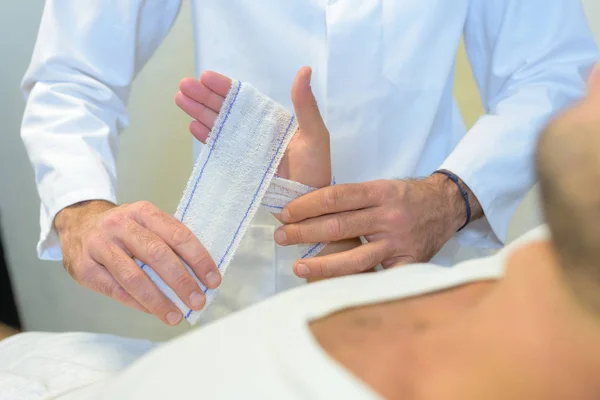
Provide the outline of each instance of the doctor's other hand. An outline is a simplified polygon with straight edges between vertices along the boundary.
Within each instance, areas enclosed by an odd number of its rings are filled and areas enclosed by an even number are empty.
[[[412,263],[429,261],[466,221],[466,206],[457,185],[444,175],[434,174],[424,180],[381,180],[355,184],[344,184],[326,187],[303,196],[293,201],[284,208],[281,218],[285,225],[279,228],[275,234],[276,243],[284,246],[302,243],[330,242],[363,236],[369,243],[344,252],[297,261],[294,266],[295,275],[305,278],[332,277],[364,272],[380,264],[385,268]],[[464,183],[460,183],[468,191],[472,212],[472,220],[482,217],[483,211],[477,200]]]
[[[134,260],[134,258],[150,266],[190,309],[199,310],[204,306],[206,300],[203,292],[181,261],[185,261],[204,285],[213,289],[221,283],[221,276],[212,258],[194,234],[179,221],[148,202],[138,202],[131,204],[116,205],[106,201],[95,200],[82,202],[68,207],[58,213],[54,223],[60,239],[64,266],[73,279],[83,286],[105,295],[136,309],[153,314],[168,325],[178,325],[184,317],[179,310],[156,286]]]

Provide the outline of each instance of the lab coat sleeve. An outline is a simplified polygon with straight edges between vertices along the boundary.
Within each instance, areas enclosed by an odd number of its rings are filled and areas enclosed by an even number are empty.
[[[440,168],[452,171],[468,185],[483,207],[485,218],[474,222],[457,235],[461,244],[480,247],[496,247],[504,243],[511,218],[519,204],[535,182],[534,153],[538,135],[552,116],[584,95],[587,77],[598,57],[597,49],[580,2],[576,0],[471,0],[464,33],[467,52],[486,112],[459,143]]]
[[[169,31],[179,11],[181,0],[46,0],[38,35],[31,62],[22,81],[22,87],[27,101],[22,124],[21,135],[34,170],[38,193],[41,200],[40,226],[41,232],[37,249],[39,258],[59,261],[62,257],[58,237],[53,227],[54,218],[61,209],[81,201],[99,199],[116,202],[116,170],[117,136],[128,124],[127,104],[132,81],[160,44]]]

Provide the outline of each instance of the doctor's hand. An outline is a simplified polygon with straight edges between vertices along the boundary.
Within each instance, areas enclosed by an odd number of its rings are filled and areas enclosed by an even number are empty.
[[[65,269],[79,284],[139,310],[153,314],[167,324],[176,325],[184,318],[177,307],[160,291],[136,262],[135,258],[150,266],[175,292],[191,309],[198,310],[205,305],[205,296],[199,286],[182,263],[181,258],[188,264],[202,283],[211,288],[217,287],[221,281],[221,277],[212,258],[194,234],[179,221],[148,202],[140,202],[118,206],[105,201],[86,201],[63,209],[55,219],[55,226],[59,235]]]
[[[276,243],[284,246],[305,243],[328,242],[363,236],[369,243],[344,252],[297,261],[294,266],[295,273],[302,278],[331,277],[359,273],[381,264],[386,268],[405,264],[429,261],[466,221],[466,207],[457,186],[444,175],[436,174],[422,180],[382,180],[356,184],[343,184],[320,189],[299,198],[287,205],[281,214],[281,218],[285,224],[275,232]],[[484,216],[481,207],[473,194],[468,192],[472,208],[472,220]]]

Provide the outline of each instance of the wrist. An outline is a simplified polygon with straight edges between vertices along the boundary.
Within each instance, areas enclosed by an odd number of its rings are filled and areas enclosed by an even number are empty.
[[[75,225],[81,225],[86,216],[95,214],[116,207],[116,205],[110,202],[103,200],[90,200],[88,201],[83,201],[64,208],[58,212],[54,220],[54,227],[58,233],[59,237],[71,229]]]
[[[433,185],[438,188],[438,191],[446,206],[447,211],[445,214],[447,223],[455,232],[459,230],[469,223],[479,218],[483,217],[483,211],[476,197],[467,185],[458,176],[458,182],[454,182],[453,179],[442,173],[434,173],[428,178]],[[448,172],[454,176],[450,171],[442,171]]]
[[[427,178],[427,179],[432,186],[436,189],[437,196],[439,200],[438,206],[442,213],[441,213],[444,223],[442,224],[448,228],[449,232],[453,235],[463,226],[467,219],[467,210],[465,202],[457,185],[444,175],[440,174],[434,174]]]

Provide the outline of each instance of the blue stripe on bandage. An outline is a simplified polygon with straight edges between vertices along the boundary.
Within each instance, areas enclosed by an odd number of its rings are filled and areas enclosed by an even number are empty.
[[[284,208],[283,206],[279,206],[267,204],[265,203],[261,203],[262,206],[278,209],[282,209]]]
[[[307,257],[317,248],[321,245],[321,243],[317,243],[304,254],[301,258],[303,259]]]

